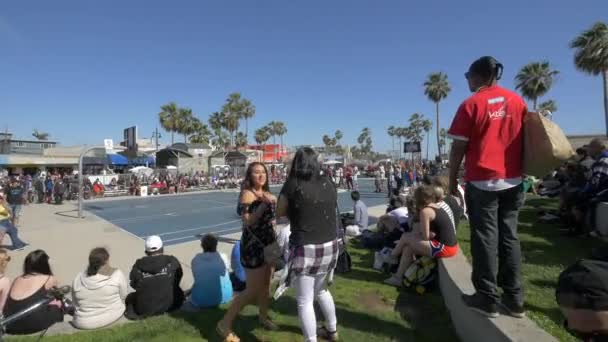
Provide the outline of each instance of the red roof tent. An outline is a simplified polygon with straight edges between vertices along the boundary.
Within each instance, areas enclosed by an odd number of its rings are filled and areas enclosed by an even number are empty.
[[[254,150],[263,151],[263,162],[267,163],[284,160],[288,157],[287,149],[283,146],[282,150],[280,144],[267,144],[265,145],[248,145],[248,149]]]

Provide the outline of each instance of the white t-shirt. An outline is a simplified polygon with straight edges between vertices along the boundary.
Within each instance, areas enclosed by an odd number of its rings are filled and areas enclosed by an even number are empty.
[[[403,225],[408,221],[409,215],[407,207],[400,207],[388,213],[388,215],[397,218],[398,221],[400,225]]]

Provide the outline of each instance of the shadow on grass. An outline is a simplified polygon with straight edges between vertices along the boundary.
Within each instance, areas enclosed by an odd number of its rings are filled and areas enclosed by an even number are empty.
[[[374,315],[361,312],[357,312],[347,309],[353,303],[346,303],[336,302],[336,316],[338,320],[338,324],[343,327],[369,334],[380,335],[399,341],[416,340],[417,334],[411,329],[407,328],[403,325],[393,322],[381,319]],[[293,314],[289,308],[297,309],[297,304],[294,298],[290,297],[285,297],[281,299],[281,305],[274,306],[274,310],[279,312],[285,315],[289,315]],[[317,314],[317,322],[321,322],[323,317],[319,310],[316,310]]]
[[[170,314],[172,317],[183,320],[187,322],[198,330],[202,338],[211,342],[219,342],[223,341],[217,333],[216,330],[216,325],[223,317],[226,311],[225,309],[219,308],[209,308],[193,312],[184,312],[182,311]],[[261,341],[252,332],[260,326],[256,318],[246,315],[239,315],[234,323],[234,332],[244,341]]]

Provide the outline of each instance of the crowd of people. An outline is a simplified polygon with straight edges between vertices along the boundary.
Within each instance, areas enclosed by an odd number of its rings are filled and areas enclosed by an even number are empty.
[[[217,333],[227,342],[241,341],[232,328],[240,312],[248,305],[259,306],[259,325],[268,330],[279,329],[272,319],[270,290],[274,271],[281,271],[279,288],[294,287],[299,322],[305,341],[338,340],[338,320],[334,300],[328,287],[334,280],[334,272],[348,236],[359,238],[363,245],[376,251],[373,267],[393,273],[384,283],[401,287],[408,271],[419,259],[452,258],[459,250],[456,232],[460,219],[467,217],[471,228],[472,280],[476,293],[462,295],[462,300],[467,307],[489,317],[497,317],[499,304],[513,317],[524,318],[524,294],[521,272],[521,250],[517,230],[519,209],[523,205],[525,186],[540,194],[557,194],[562,201],[557,217],[573,225],[572,233],[593,232],[596,204],[608,199],[608,155],[602,142],[596,139],[579,152],[579,159],[562,167],[541,182],[523,175],[522,154],[523,148],[522,127],[528,108],[519,95],[498,85],[504,66],[488,55],[473,62],[465,76],[473,95],[461,104],[448,132],[453,141],[447,176],[438,175],[437,165],[381,165],[374,173],[376,192],[382,192],[385,183],[389,200],[386,214],[380,217],[375,231],[370,229],[367,209],[357,185],[359,171],[356,167],[322,168],[314,151],[309,148],[299,149],[295,155],[278,199],[270,192],[269,185],[272,175],[263,163],[250,163],[241,185],[239,208],[243,227],[241,239],[234,246],[230,261],[217,250],[218,240],[211,234],[201,238],[202,253],[194,256],[191,262],[194,284],[188,291],[179,287],[184,270],[175,257],[164,254],[162,238],[150,235],[145,242],[145,256],[135,262],[129,274],[129,284],[121,271],[111,266],[109,253],[104,247],[91,250],[87,266],[72,282],[72,301],[54,302],[29,318],[9,324],[8,333],[23,334],[44,330],[68,314],[74,316],[72,325],[81,329],[95,329],[109,325],[121,318],[139,319],[184,308],[200,308],[229,303],[226,313],[216,326]],[[3,274],[10,260],[6,250],[0,250],[0,303],[5,316],[21,311],[57,285],[46,253],[40,249],[29,253],[24,262],[22,275],[10,282]],[[352,191],[353,213],[349,220],[342,220],[337,205],[337,189],[341,185]],[[203,176],[152,180],[177,189],[183,184],[197,183]],[[314,303],[318,304],[325,323],[318,327]],[[9,215],[20,210],[8,201],[4,206]],[[290,223],[277,233],[277,219]],[[465,159],[464,183],[460,183],[460,166]],[[9,218],[8,228],[19,223]]]

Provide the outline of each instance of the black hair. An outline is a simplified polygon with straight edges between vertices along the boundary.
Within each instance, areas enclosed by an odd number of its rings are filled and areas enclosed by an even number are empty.
[[[29,253],[26,257],[24,261],[23,271],[24,275],[39,274],[53,276],[49,263],[49,257],[45,251],[39,249]]]
[[[253,171],[256,166],[262,166],[266,175],[266,181],[264,185],[262,186],[262,190],[266,192],[269,192],[269,174],[266,165],[260,162],[252,162],[254,163],[250,163],[247,169],[245,179],[243,180],[242,187],[243,190],[249,190],[253,189]]]
[[[472,63],[469,69],[469,73],[474,74],[480,77],[482,81],[487,82],[491,82],[495,80],[500,80],[503,72],[504,66],[493,57],[489,56],[483,56]]]
[[[201,241],[201,245],[202,247],[204,252],[216,252],[217,250],[218,241],[216,237],[212,234],[207,234],[205,235],[204,235]]]
[[[100,268],[108,262],[109,258],[109,254],[106,248],[100,247],[92,249],[89,255],[89,263],[86,272],[88,276],[92,276],[97,274]]]
[[[581,147],[576,150],[576,154],[578,155],[587,156],[587,154],[588,154],[586,149]]]
[[[147,256],[160,255],[164,254],[164,247],[161,247],[161,248],[155,251],[145,251],[145,253]]]
[[[303,180],[307,181],[315,177],[319,177],[320,173],[320,166],[315,152],[312,148],[306,147],[298,149],[294,157],[290,171],[289,178]]]
[[[359,201],[360,199],[360,193],[357,191],[352,191],[351,194],[351,199],[354,201]]]

